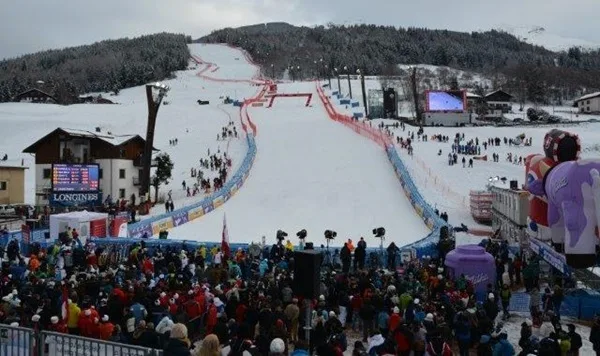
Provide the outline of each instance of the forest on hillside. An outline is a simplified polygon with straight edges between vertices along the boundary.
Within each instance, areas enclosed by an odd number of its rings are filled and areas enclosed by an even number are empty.
[[[140,85],[153,81],[162,80],[173,76],[173,72],[187,68],[190,55],[187,43],[191,42],[191,37],[180,34],[160,33],[130,39],[128,38],[102,41],[89,45],[44,51],[15,58],[0,61],[0,102],[10,101],[16,95],[30,88],[38,88],[55,96],[59,102],[67,104],[75,102],[79,94],[94,92],[117,92],[121,89]]]
[[[401,75],[396,64],[429,64],[473,71],[495,78],[501,73],[501,80],[494,84],[515,91],[525,91],[529,99],[547,101],[550,95],[559,95],[562,99],[579,92],[583,89],[592,90],[600,88],[600,50],[584,51],[577,47],[561,52],[554,52],[539,46],[529,44],[508,33],[496,30],[468,33],[420,28],[399,28],[388,26],[365,25],[343,26],[333,25],[310,27],[298,27],[284,23],[272,23],[234,28],[227,28],[215,31],[197,41],[208,43],[227,43],[244,48],[262,68],[266,76],[281,77],[285,72],[292,77],[302,78],[333,75],[336,67],[339,73],[355,73],[358,68],[367,75]]]

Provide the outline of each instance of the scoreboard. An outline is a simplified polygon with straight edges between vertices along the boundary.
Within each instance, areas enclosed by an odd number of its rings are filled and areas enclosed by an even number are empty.
[[[97,192],[99,189],[99,166],[96,164],[52,164],[52,190],[55,192]]]

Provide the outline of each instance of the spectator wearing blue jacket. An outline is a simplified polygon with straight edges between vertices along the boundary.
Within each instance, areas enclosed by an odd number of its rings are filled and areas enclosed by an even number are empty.
[[[268,261],[267,259],[263,259],[260,263],[259,266],[259,271],[262,278],[268,270],[269,268]]]
[[[148,314],[146,309],[143,305],[138,302],[137,302],[131,306],[130,310],[133,315],[135,319],[135,326],[137,327],[141,320],[143,320],[147,317],[147,313]]]
[[[493,349],[493,356],[511,356],[515,355],[515,350],[514,348],[507,339],[507,334],[503,331],[499,336],[499,340],[496,344]]]

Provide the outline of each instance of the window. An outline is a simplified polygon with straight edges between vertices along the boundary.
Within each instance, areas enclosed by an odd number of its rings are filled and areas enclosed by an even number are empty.
[[[126,195],[126,193],[125,189],[119,189],[119,199],[124,199]]]
[[[119,152],[120,159],[121,158],[125,158],[125,151],[124,149],[120,149]]]
[[[6,191],[7,189],[7,182],[5,181],[0,181],[0,191]]]
[[[586,100],[588,101],[585,103],[589,105],[590,104],[590,100]]]
[[[43,169],[43,179],[50,179],[51,177],[51,169],[47,168],[48,169]]]
[[[103,169],[99,169],[99,179],[103,179]]]
[[[125,179],[126,177],[126,173],[125,169],[119,169],[119,179]]]

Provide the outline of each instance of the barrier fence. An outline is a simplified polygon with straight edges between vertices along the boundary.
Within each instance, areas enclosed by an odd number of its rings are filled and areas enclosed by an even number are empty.
[[[47,331],[38,331],[29,328],[15,327],[4,325],[0,325],[0,355],[13,356],[131,356],[162,356],[163,351],[154,349],[107,341]]]
[[[387,155],[393,167],[405,194],[409,200],[415,211],[429,229],[432,230],[430,234],[414,243],[402,247],[402,250],[414,250],[418,257],[437,254],[437,242],[439,241],[440,231],[443,227],[449,228],[448,224],[436,214],[434,208],[424,200],[413,180],[408,170],[399,156],[394,144],[390,137],[380,130],[374,128],[364,122],[356,120],[349,116],[338,113],[328,96],[326,95],[321,86],[317,83],[317,92],[330,118],[343,124],[363,136],[370,139],[385,149]]]

